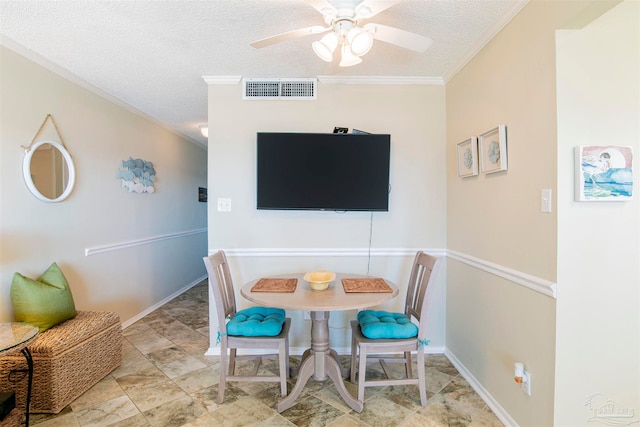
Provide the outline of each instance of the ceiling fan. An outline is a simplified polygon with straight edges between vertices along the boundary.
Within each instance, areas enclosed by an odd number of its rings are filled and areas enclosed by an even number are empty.
[[[334,57],[334,51],[340,46],[341,59],[338,66],[345,67],[352,66],[363,62],[361,58],[371,49],[374,39],[418,52],[424,52],[429,48],[432,42],[430,38],[397,28],[375,23],[362,23],[396,4],[402,0],[336,0],[331,3],[327,0],[304,0],[311,6],[321,13],[327,26],[312,26],[283,33],[252,42],[251,46],[255,48],[262,48],[285,41],[316,34],[327,33],[319,40],[312,42],[312,49],[323,61],[332,62]]]

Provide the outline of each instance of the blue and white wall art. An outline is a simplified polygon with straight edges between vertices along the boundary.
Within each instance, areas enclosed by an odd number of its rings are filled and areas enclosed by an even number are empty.
[[[117,178],[121,180],[121,186],[130,192],[143,193],[152,193],[155,191],[153,185],[156,179],[156,172],[152,163],[141,159],[132,159],[130,156],[130,160],[122,160],[122,169],[117,169]]]

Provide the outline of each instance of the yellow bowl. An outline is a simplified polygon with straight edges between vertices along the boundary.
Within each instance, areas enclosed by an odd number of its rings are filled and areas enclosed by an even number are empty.
[[[335,280],[335,273],[321,270],[321,271],[308,272],[304,275],[303,279],[309,283],[311,289],[316,290],[323,290],[327,289],[330,283]]]

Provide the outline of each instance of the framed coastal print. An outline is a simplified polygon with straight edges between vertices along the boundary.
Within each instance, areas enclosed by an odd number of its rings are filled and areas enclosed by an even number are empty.
[[[575,148],[575,201],[623,201],[632,199],[633,193],[632,147],[628,146],[580,146]]]
[[[472,137],[457,144],[458,177],[465,177],[474,176],[478,175],[478,162],[477,137]]]
[[[484,133],[479,136],[479,148],[480,166],[482,173],[492,173],[507,170],[507,145],[506,126],[501,124],[496,127]]]

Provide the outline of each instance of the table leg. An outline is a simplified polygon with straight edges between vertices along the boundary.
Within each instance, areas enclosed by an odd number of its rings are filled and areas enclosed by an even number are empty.
[[[24,347],[21,351],[25,358],[27,362],[28,370],[27,398],[26,403],[26,412],[25,427],[29,427],[29,417],[31,396],[33,377],[33,362],[31,354],[28,347]]]
[[[331,355],[327,354],[325,357],[326,361],[327,373],[335,385],[338,392],[345,402],[355,411],[359,413],[363,411],[363,402],[352,397],[348,391],[347,391],[343,381],[342,370],[341,366]]]
[[[339,365],[342,377],[343,378],[347,379],[350,375],[350,370],[349,368],[345,368],[340,364],[340,360],[339,356],[335,350],[331,349],[330,352],[331,352],[331,356],[338,362],[338,367]]]
[[[291,407],[304,388],[307,382],[314,372],[314,361],[315,355],[312,354],[304,360],[304,361],[300,366],[298,372],[298,377],[294,387],[291,392],[286,398],[279,402],[278,407],[277,405],[278,412],[282,412]]]
[[[311,313],[312,324],[311,329],[311,349],[306,351],[303,356],[295,386],[289,395],[278,404],[278,411],[281,412],[291,407],[297,398],[301,393],[309,378],[313,376],[314,380],[323,381],[327,379],[327,376],[333,381],[340,395],[347,404],[355,411],[361,412],[363,408],[363,403],[352,397],[347,391],[343,381],[343,376],[348,376],[348,370],[341,367],[337,353],[329,348],[329,328],[328,324],[329,312],[325,311],[315,311]]]

